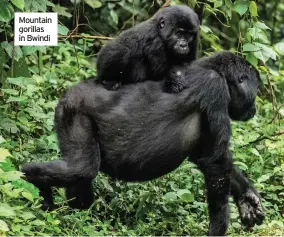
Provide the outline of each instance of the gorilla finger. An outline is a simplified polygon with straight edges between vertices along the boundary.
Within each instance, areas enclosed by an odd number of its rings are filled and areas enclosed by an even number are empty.
[[[241,217],[242,224],[247,227],[250,228],[254,226],[254,222],[252,217],[251,219],[251,216],[248,214],[246,214],[242,219]]]
[[[261,225],[263,223],[264,219],[261,217],[257,216],[255,220],[255,222],[257,225]]]

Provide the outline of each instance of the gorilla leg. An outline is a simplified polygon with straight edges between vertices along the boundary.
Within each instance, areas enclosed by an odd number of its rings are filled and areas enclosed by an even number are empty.
[[[231,160],[227,158],[220,157],[219,160],[209,161],[202,169],[202,171],[205,177],[205,181],[207,190],[207,197],[209,212],[210,223],[208,236],[224,236],[228,227],[229,221],[229,207],[228,202],[230,191],[230,181],[231,165]]]
[[[231,182],[231,193],[234,198],[240,214],[241,220],[244,225],[248,227],[252,227],[256,224],[258,225],[262,224],[262,223],[265,218],[265,216],[261,202],[261,198],[259,194],[255,188],[244,175],[235,166],[232,173]]]
[[[33,163],[25,165],[22,170],[26,174],[27,180],[37,186],[44,198],[44,208],[45,208],[53,204],[51,192],[50,188],[53,186],[63,187],[67,187],[67,197],[72,199],[71,203],[72,207],[85,208],[91,205],[93,198],[91,183],[93,178],[97,175],[100,164],[100,153],[99,146],[95,139],[92,122],[87,116],[79,114],[79,113],[71,115],[64,113],[60,113],[60,105],[57,109],[56,120],[56,126],[59,144],[63,159],[59,161],[54,161],[43,163]]]
[[[90,207],[92,204],[94,200],[94,197],[92,183],[92,179],[89,180],[87,179],[82,181],[76,182],[77,183],[70,187],[68,187],[66,189],[66,197],[68,201],[69,206],[72,208],[86,209]]]

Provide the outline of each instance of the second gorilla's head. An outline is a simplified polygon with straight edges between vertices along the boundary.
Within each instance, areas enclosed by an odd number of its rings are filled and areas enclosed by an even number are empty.
[[[174,6],[170,6],[160,11],[154,19],[160,36],[165,44],[166,48],[168,49],[168,53],[172,54],[177,57],[189,57],[196,49],[197,45],[197,41],[199,29],[199,25],[200,25],[198,16],[190,7],[179,5]]]

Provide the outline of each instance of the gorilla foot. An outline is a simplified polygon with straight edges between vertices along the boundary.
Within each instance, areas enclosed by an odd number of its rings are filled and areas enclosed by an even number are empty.
[[[86,202],[78,200],[76,200],[76,198],[72,200],[70,200],[69,199],[68,204],[70,208],[75,209],[79,209],[83,210],[85,209],[89,209],[93,202]]]
[[[241,219],[241,221],[245,226],[250,228],[254,226],[255,224],[259,225],[263,223],[265,216],[264,212],[259,195],[254,191],[254,190],[250,189],[245,193],[237,200],[237,204],[239,211]]]

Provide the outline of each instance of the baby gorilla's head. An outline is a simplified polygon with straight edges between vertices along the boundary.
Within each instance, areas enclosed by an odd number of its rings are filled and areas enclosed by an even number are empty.
[[[169,52],[177,57],[188,57],[194,51],[192,47],[196,47],[199,28],[200,23],[197,15],[190,7],[179,5],[167,7],[158,13],[155,19],[158,28],[159,34],[166,46]]]

